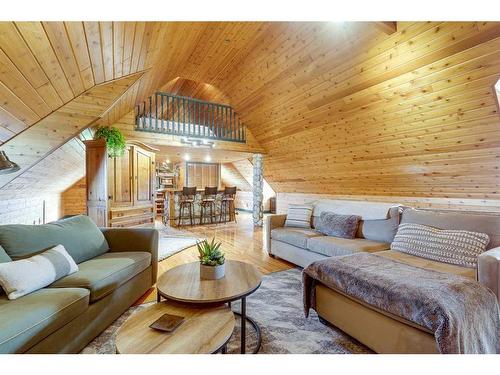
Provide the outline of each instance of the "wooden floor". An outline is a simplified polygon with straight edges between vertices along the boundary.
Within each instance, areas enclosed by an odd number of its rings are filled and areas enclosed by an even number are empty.
[[[251,214],[244,212],[239,212],[236,223],[211,224],[194,226],[184,226],[180,229],[188,231],[199,237],[206,237],[210,239],[215,236],[216,240],[222,242],[222,248],[227,259],[243,261],[256,265],[263,274],[286,270],[294,267],[294,265],[279,259],[271,258],[263,248],[262,228],[253,226],[252,218]],[[198,253],[195,246],[178,253],[160,262],[158,269],[158,277],[167,270],[184,263],[193,262],[198,260]],[[156,291],[151,292],[140,301],[142,302],[148,302],[156,299]]]

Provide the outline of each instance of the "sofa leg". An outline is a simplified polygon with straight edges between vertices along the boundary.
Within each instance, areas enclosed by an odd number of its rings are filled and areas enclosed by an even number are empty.
[[[320,316],[318,316],[319,320],[319,322],[323,324],[323,325],[330,326],[330,323],[326,320]]]
[[[273,254],[269,253],[268,254],[271,258],[275,258],[277,257]]]

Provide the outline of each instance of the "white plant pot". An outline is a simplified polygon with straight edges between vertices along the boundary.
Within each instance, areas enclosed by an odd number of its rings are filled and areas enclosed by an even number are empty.
[[[200,263],[200,275],[201,279],[215,280],[218,279],[223,278],[225,274],[225,263],[221,265],[215,266],[210,266],[204,265]]]

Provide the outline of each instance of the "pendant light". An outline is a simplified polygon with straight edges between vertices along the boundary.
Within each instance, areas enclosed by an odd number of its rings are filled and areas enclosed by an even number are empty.
[[[10,161],[5,152],[6,151],[0,151],[0,174],[6,174],[15,172],[19,170],[20,169],[19,165],[11,161]]]

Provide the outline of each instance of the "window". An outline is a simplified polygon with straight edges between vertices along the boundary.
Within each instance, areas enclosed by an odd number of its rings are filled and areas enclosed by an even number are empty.
[[[193,187],[195,186],[199,189],[203,189],[206,187],[210,187],[219,186],[220,167],[218,163],[186,163],[186,182],[185,186],[189,187]]]

